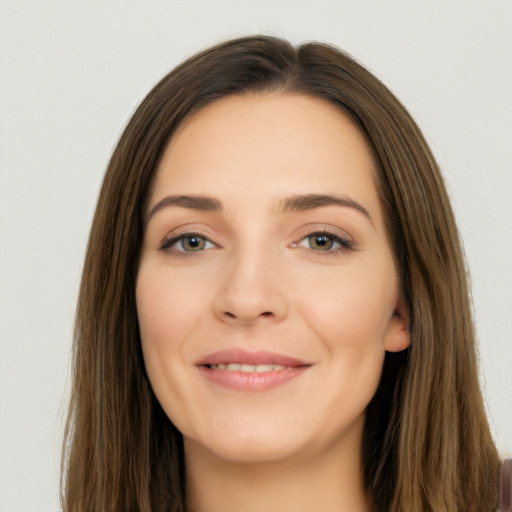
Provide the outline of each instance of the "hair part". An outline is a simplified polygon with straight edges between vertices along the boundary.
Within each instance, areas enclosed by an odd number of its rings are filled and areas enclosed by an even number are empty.
[[[489,430],[478,380],[475,338],[464,259],[455,222],[440,171],[418,127],[402,105],[379,80],[347,54],[322,43],[306,43],[295,48],[287,42],[273,37],[257,36],[228,41],[204,51],[182,63],[155,86],[133,115],[112,155],[99,197],[86,255],[76,315],[73,356],[73,386],[63,454],[62,501],[64,512],[106,511],[186,511],[185,485],[182,438],[156,401],[145,372],[137,320],[135,288],[147,203],[158,164],[171,137],[187,118],[210,103],[234,94],[297,93],[324,99],[348,114],[366,139],[377,163],[376,182],[409,316],[411,348],[398,354],[387,353],[378,391],[367,408],[363,442],[364,483],[376,511],[484,511],[497,507],[496,481],[499,461]]]

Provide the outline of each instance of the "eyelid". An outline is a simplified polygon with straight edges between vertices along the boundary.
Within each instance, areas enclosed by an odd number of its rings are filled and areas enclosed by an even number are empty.
[[[293,248],[302,247],[323,255],[329,254],[333,255],[352,250],[354,250],[356,245],[349,234],[339,228],[322,225],[312,225],[302,228],[302,232],[291,245]],[[176,255],[181,256],[188,256],[197,255],[211,249],[224,247],[219,243],[214,241],[211,236],[202,233],[200,229],[196,229],[190,228],[181,230],[173,230],[164,237],[159,246],[159,250],[165,252],[172,252]],[[324,235],[330,238],[340,246],[338,248],[318,249],[311,247],[305,247],[300,245],[307,239],[315,235]],[[175,247],[181,240],[188,237],[196,237],[201,239],[212,246],[195,251],[180,250]]]
[[[340,233],[339,229],[322,226],[317,228],[318,229],[311,228],[299,238],[297,242],[292,243],[292,247],[302,247],[310,250],[322,255],[334,255],[349,251],[354,251],[356,244],[346,232]],[[322,235],[330,237],[334,242],[339,244],[339,247],[335,249],[330,248],[323,250],[310,247],[305,247],[299,244],[316,235]]]
[[[207,247],[199,251],[188,251],[176,249],[175,246],[179,241],[187,237],[195,237],[200,238],[211,244],[215,247],[220,247],[220,244],[213,242],[210,237],[205,235],[201,233],[197,230],[193,230],[189,229],[184,231],[172,232],[166,235],[160,244],[159,250],[164,251],[172,251],[182,256],[195,254],[206,251],[204,250],[214,248],[212,247]]]

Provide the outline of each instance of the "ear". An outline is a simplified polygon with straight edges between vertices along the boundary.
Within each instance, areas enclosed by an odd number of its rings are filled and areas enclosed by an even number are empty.
[[[384,347],[387,352],[398,352],[404,350],[410,346],[410,336],[408,327],[409,319],[408,309],[404,300],[400,295],[395,309],[391,318],[390,318],[384,342]]]

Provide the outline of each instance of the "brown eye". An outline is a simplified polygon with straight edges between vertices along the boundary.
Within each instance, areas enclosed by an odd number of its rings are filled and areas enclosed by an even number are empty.
[[[175,236],[164,240],[160,248],[160,250],[178,253],[189,253],[200,252],[207,249],[213,248],[216,246],[212,242],[203,236],[193,233],[188,233]]]
[[[292,244],[293,247],[300,247],[312,250],[317,253],[321,253],[334,255],[339,254],[345,251],[349,251],[354,249],[354,244],[351,240],[329,232],[323,231],[317,231],[309,234],[297,243]]]
[[[189,235],[181,238],[179,244],[184,251],[189,252],[193,252],[200,251],[204,249],[206,245],[206,241],[204,238],[194,235]]]
[[[325,250],[329,250],[333,247],[334,243],[333,236],[323,233],[318,233],[309,235],[308,240],[310,248],[321,251]]]

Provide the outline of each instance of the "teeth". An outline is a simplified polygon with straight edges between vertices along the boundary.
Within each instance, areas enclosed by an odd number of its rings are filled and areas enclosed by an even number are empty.
[[[255,367],[255,371],[259,373],[268,372],[273,371],[273,365],[258,365]]]
[[[238,371],[246,373],[262,373],[274,371],[278,371],[282,370],[286,367],[282,365],[273,365],[269,364],[263,365],[253,365],[234,363],[224,364],[210,365],[210,368],[215,369],[227,371]]]

